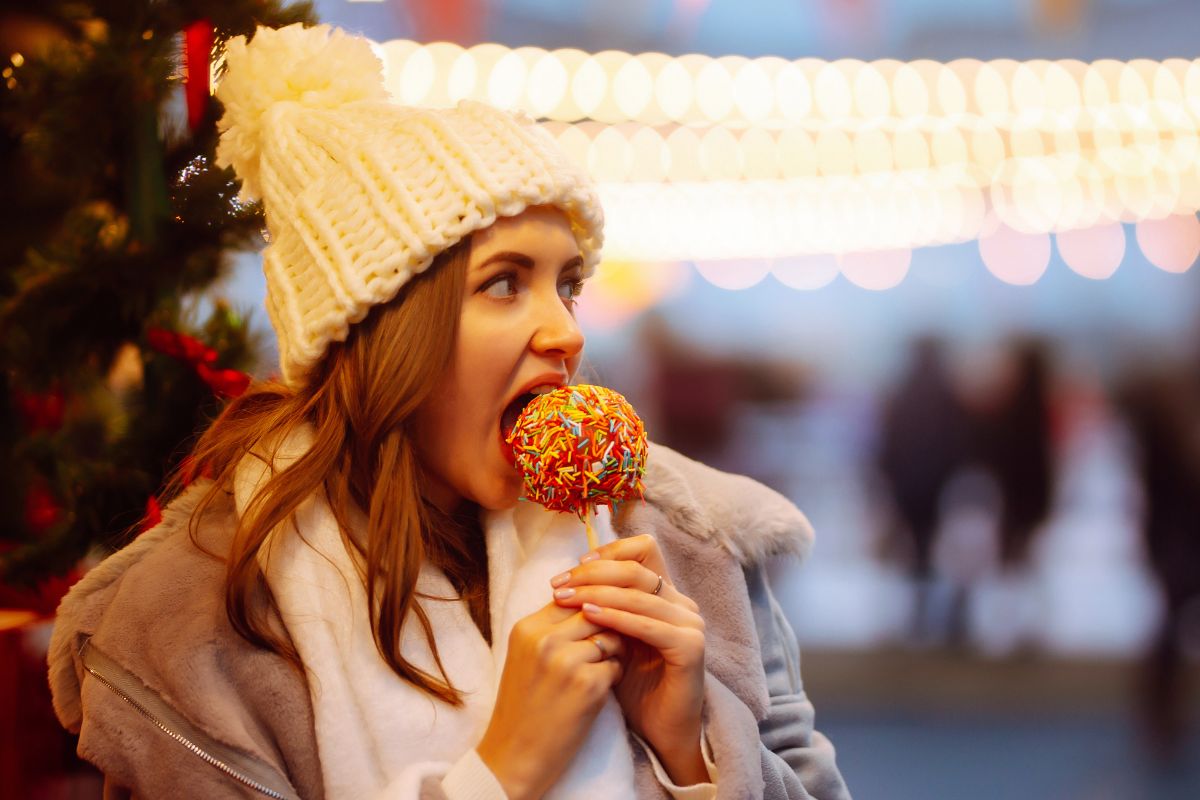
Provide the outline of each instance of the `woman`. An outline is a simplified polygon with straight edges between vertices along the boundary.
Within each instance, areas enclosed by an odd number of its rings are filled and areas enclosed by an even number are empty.
[[[645,501],[597,515],[601,547],[582,556],[580,521],[518,501],[521,483],[501,438],[530,394],[568,383],[579,366],[584,341],[573,315],[575,296],[598,259],[602,222],[594,191],[542,132],[526,122],[476,103],[438,112],[389,105],[368,43],[324,28],[291,27],[232,41],[218,95],[226,107],[218,162],[234,166],[247,197],[263,199],[271,239],[263,262],[284,383],[261,386],[232,404],[200,441],[193,464],[206,476],[171,503],[160,525],[93,570],[63,602],[52,645],[51,678],[57,712],[116,796],[445,797],[847,797],[828,742],[812,730],[812,711],[800,683],[795,640],[765,584],[760,562],[769,554],[803,550],[812,536],[802,515],[781,497],[744,478],[721,475],[659,447],[650,450]]]

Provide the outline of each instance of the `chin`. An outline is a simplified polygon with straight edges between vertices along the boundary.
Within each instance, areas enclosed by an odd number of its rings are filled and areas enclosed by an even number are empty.
[[[499,477],[477,494],[475,501],[481,508],[492,511],[497,511],[509,508],[516,504],[521,495],[522,487],[521,478],[513,471],[508,475]]]

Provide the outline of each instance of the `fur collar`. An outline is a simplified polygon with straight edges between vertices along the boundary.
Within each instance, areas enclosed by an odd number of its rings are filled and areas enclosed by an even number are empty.
[[[760,563],[770,556],[791,555],[804,559],[814,544],[814,531],[806,516],[791,502],[775,491],[748,477],[721,472],[686,457],[664,446],[651,444],[647,464],[645,501],[663,512],[675,526],[697,537],[721,546],[746,566]],[[630,508],[627,504],[618,517],[623,518]]]

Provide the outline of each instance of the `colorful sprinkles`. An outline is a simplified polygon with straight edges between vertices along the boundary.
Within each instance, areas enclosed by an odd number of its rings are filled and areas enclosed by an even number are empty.
[[[564,387],[537,397],[523,409],[506,441],[513,449],[517,466],[523,474],[525,497],[552,510],[577,514],[588,527],[589,545],[594,547],[589,514],[598,505],[612,505],[629,499],[642,497],[647,445],[643,423],[623,395],[603,387],[588,384]]]

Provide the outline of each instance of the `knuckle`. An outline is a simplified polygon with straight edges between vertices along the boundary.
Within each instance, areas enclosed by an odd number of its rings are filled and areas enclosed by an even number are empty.
[[[556,656],[559,650],[555,645],[553,638],[549,636],[542,636],[535,641],[534,646],[534,653],[539,663],[549,667],[554,667]]]
[[[550,671],[557,673],[566,673],[571,669],[564,648],[556,648],[550,647],[544,657],[544,662]]]
[[[509,640],[510,647],[518,646],[529,643],[533,640],[533,623],[527,618],[523,618],[515,623],[510,631]]]
[[[596,693],[597,680],[592,670],[582,669],[573,670],[570,676],[570,684],[572,689],[582,695],[589,698],[593,697]]]

